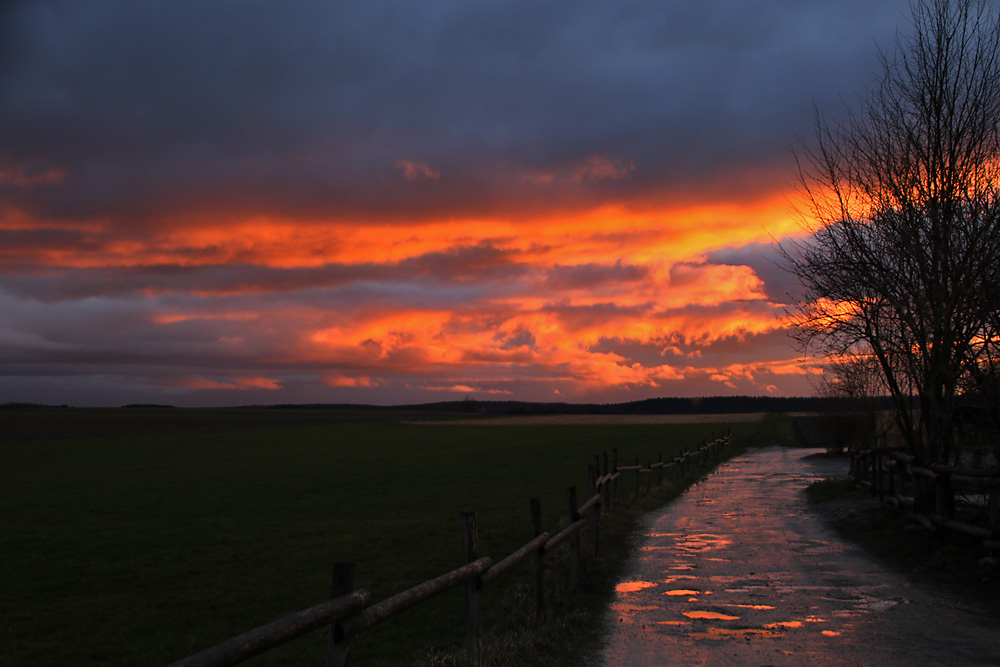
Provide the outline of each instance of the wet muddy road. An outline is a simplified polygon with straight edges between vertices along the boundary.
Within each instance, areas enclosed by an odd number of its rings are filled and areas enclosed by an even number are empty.
[[[819,516],[809,513],[802,491],[812,480],[844,475],[845,463],[801,459],[809,451],[767,448],[734,459],[646,522],[647,533],[609,612],[609,634],[603,657],[608,666],[779,665],[1000,665],[1000,627],[996,619],[984,617],[933,590],[915,585],[886,570],[855,547],[841,541]]]

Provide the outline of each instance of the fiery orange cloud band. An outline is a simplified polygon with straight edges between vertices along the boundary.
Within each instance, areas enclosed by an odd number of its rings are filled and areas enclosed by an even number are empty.
[[[673,207],[609,205],[588,211],[512,220],[486,219],[386,224],[268,219],[165,224],[153,232],[129,232],[115,224],[51,225],[23,214],[7,216],[0,227],[22,240],[0,255],[6,272],[24,271],[38,278],[73,274],[85,296],[96,297],[113,288],[157,304],[145,321],[165,337],[190,335],[190,331],[217,331],[210,347],[219,357],[276,368],[313,368],[322,386],[362,390],[415,382],[425,390],[512,395],[525,380],[545,384],[561,396],[617,388],[661,389],[691,378],[708,379],[727,389],[775,391],[774,378],[809,373],[795,360],[782,358],[732,365],[703,355],[722,340],[747,341],[781,332],[780,305],[769,300],[763,279],[748,265],[707,263],[705,255],[714,249],[766,242],[798,228],[783,194],[746,203]],[[174,386],[207,389],[281,389],[286,382],[276,373],[236,373],[224,378],[196,374],[172,380]],[[435,171],[427,165],[403,161],[398,165],[411,179],[432,179]],[[588,168],[605,178],[628,173],[629,164],[595,163]],[[59,230],[48,240],[39,230]]]

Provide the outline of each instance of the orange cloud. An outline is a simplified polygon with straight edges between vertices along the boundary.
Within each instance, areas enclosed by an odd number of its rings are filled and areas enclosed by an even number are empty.
[[[384,382],[376,378],[372,378],[367,376],[353,377],[342,375],[327,376],[322,379],[325,385],[332,387],[375,387],[380,386]]]
[[[781,304],[769,301],[763,278],[750,266],[710,262],[713,249],[769,242],[769,231],[789,230],[791,217],[783,197],[768,195],[744,203],[608,203],[582,210],[547,209],[519,218],[497,216],[379,223],[332,219],[255,217],[241,220],[189,215],[149,230],[127,230],[106,222],[70,227],[21,214],[0,224],[9,243],[0,245],[0,269],[25,275],[13,288],[37,299],[127,298],[149,306],[136,320],[145,328],[135,339],[192,341],[177,346],[260,371],[221,377],[193,375],[176,386],[205,390],[277,390],[289,386],[285,376],[312,377],[313,384],[335,390],[383,390],[398,387],[492,395],[513,395],[529,384],[570,397],[615,389],[651,393],[696,382],[733,390],[776,386],[780,379],[806,377],[796,364],[723,363],[719,352],[751,354],[750,345],[781,331]],[[596,157],[574,172],[595,179],[626,178],[635,165]],[[425,164],[400,160],[397,167],[414,178],[428,178],[438,173]]]
[[[440,171],[422,162],[416,162],[403,159],[399,159],[396,163],[396,167],[402,170],[404,177],[407,181],[424,181],[429,180],[436,181],[440,180]]]
[[[282,382],[266,377],[235,377],[228,380],[219,380],[201,377],[193,377],[169,381],[165,383],[153,383],[158,385],[192,389],[210,389],[243,390],[257,389],[272,390],[278,390],[282,388]]]

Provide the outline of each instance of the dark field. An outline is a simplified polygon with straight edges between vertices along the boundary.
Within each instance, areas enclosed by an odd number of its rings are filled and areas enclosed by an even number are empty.
[[[622,461],[655,459],[692,446],[724,427],[720,424],[484,426],[400,422],[429,416],[386,411],[102,409],[0,409],[0,591],[0,663],[42,665],[91,664],[166,664],[269,621],[320,602],[328,594],[333,561],[355,561],[357,586],[368,588],[376,601],[462,564],[459,510],[477,510],[482,554],[498,560],[528,540],[528,498],[540,496],[546,530],[557,527],[565,514],[566,486],[576,485],[584,496],[586,464],[596,452],[618,448]],[[457,590],[390,621],[352,641],[352,665],[419,663],[432,647],[444,651],[462,643],[463,591]],[[327,635],[320,630],[247,664],[322,664]],[[783,438],[789,428],[733,423],[734,442]],[[524,575],[518,571],[485,590],[486,623],[492,606]]]

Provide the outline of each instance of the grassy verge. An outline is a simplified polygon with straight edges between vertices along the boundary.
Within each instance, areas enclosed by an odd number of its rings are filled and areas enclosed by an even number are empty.
[[[594,454],[617,447],[622,461],[654,459],[696,444],[724,425],[507,426],[496,427],[398,423],[396,415],[130,409],[123,411],[6,411],[0,417],[0,511],[5,527],[0,534],[0,662],[8,664],[165,664],[324,599],[334,560],[355,561],[357,582],[378,600],[461,564],[460,509],[477,510],[482,554],[501,558],[528,539],[528,498],[541,497],[545,527],[557,527],[565,511],[566,487],[585,488],[585,466]],[[462,592],[457,590],[370,631],[352,643],[352,665],[411,664],[453,652],[463,636]],[[560,621],[540,625],[526,644],[543,663],[556,645],[545,633],[560,633],[561,624],[592,630],[599,593],[581,595]],[[326,639],[320,631],[256,659],[248,664],[291,665],[322,662]],[[517,605],[525,577],[515,574],[501,579],[487,595],[486,621],[501,629]],[[769,445],[780,423],[733,424],[734,440]],[[629,554],[625,547],[589,573],[595,591],[601,591]],[[498,654],[524,655],[503,630],[495,635]],[[622,527],[606,527],[627,536],[635,524],[625,520]]]
[[[815,482],[806,491],[808,499],[815,503],[836,502],[845,503],[850,509],[831,522],[842,536],[865,549],[891,568],[913,581],[937,586],[978,606],[993,616],[1000,616],[1000,566],[984,552],[981,542],[926,529],[907,518],[906,513],[877,502],[868,491],[855,489],[850,481],[842,479]]]

